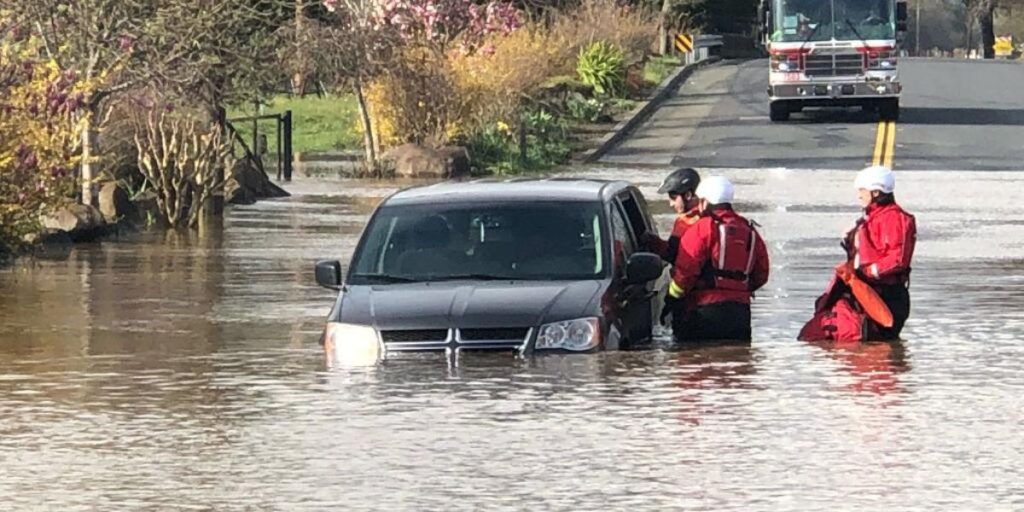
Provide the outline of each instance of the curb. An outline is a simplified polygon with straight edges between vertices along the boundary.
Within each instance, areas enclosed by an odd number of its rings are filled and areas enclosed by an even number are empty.
[[[624,139],[640,124],[647,120],[653,112],[681,86],[697,69],[719,62],[721,57],[711,57],[702,61],[681,67],[662,82],[651,96],[632,111],[627,118],[618,124],[607,134],[599,140],[596,147],[582,153],[577,160],[583,163],[593,163],[602,157]]]

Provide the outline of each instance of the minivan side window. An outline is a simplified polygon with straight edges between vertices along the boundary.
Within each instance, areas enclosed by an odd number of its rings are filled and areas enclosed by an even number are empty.
[[[627,222],[621,210],[617,205],[613,203],[610,208],[613,242],[613,267],[616,272],[620,271],[623,265],[628,258],[634,251],[634,246]]]
[[[646,205],[641,205],[633,193],[630,192],[620,198],[621,204],[625,212],[631,227],[635,236],[639,239],[642,235],[650,230],[648,226],[646,213],[644,207]]]

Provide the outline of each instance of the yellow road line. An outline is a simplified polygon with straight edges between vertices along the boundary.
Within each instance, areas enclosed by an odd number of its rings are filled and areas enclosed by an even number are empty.
[[[882,161],[882,152],[884,152],[886,123],[885,121],[879,121],[876,132],[876,137],[873,154],[871,162],[871,165],[876,166],[881,165]]]
[[[894,121],[880,121],[877,126],[875,143],[872,158],[872,165],[883,165],[892,169],[895,145],[896,125]]]
[[[895,146],[896,129],[896,125],[895,121],[890,121],[888,124],[888,133],[884,161],[883,165],[891,169],[893,168],[893,162]]]

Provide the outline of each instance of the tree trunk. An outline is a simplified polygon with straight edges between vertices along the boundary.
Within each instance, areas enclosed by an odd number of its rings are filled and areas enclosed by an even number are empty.
[[[85,115],[84,126],[82,132],[82,145],[80,177],[81,179],[81,202],[85,205],[92,205],[94,198],[94,176],[92,164],[92,158],[95,153],[95,134],[93,125],[95,110],[91,108],[86,110]]]
[[[304,0],[295,0],[295,5],[294,24],[296,39],[296,57],[302,65],[301,69],[305,70],[306,56],[305,50],[299,46],[304,39],[302,36],[304,19]],[[305,77],[303,72],[296,72],[292,78],[292,93],[303,97],[305,89]]]
[[[978,19],[980,27],[983,55],[985,59],[994,59],[995,55],[994,44],[995,46],[994,18],[994,13],[995,7],[994,2],[988,1],[979,6],[980,8]]]
[[[357,100],[360,118],[363,129],[364,144],[367,164],[371,168],[375,167],[377,159],[376,150],[371,121],[361,82],[358,78],[354,83],[353,87]]]
[[[667,25],[668,21],[668,16],[671,10],[671,0],[663,0],[659,21],[658,40],[659,55],[665,55],[669,52],[668,35],[668,29]]]

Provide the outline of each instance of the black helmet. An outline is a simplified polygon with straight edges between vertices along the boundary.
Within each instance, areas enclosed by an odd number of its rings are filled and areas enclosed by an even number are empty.
[[[695,192],[696,189],[700,182],[700,177],[696,170],[689,168],[682,168],[673,172],[667,176],[658,190],[658,194],[683,194],[687,192]]]

